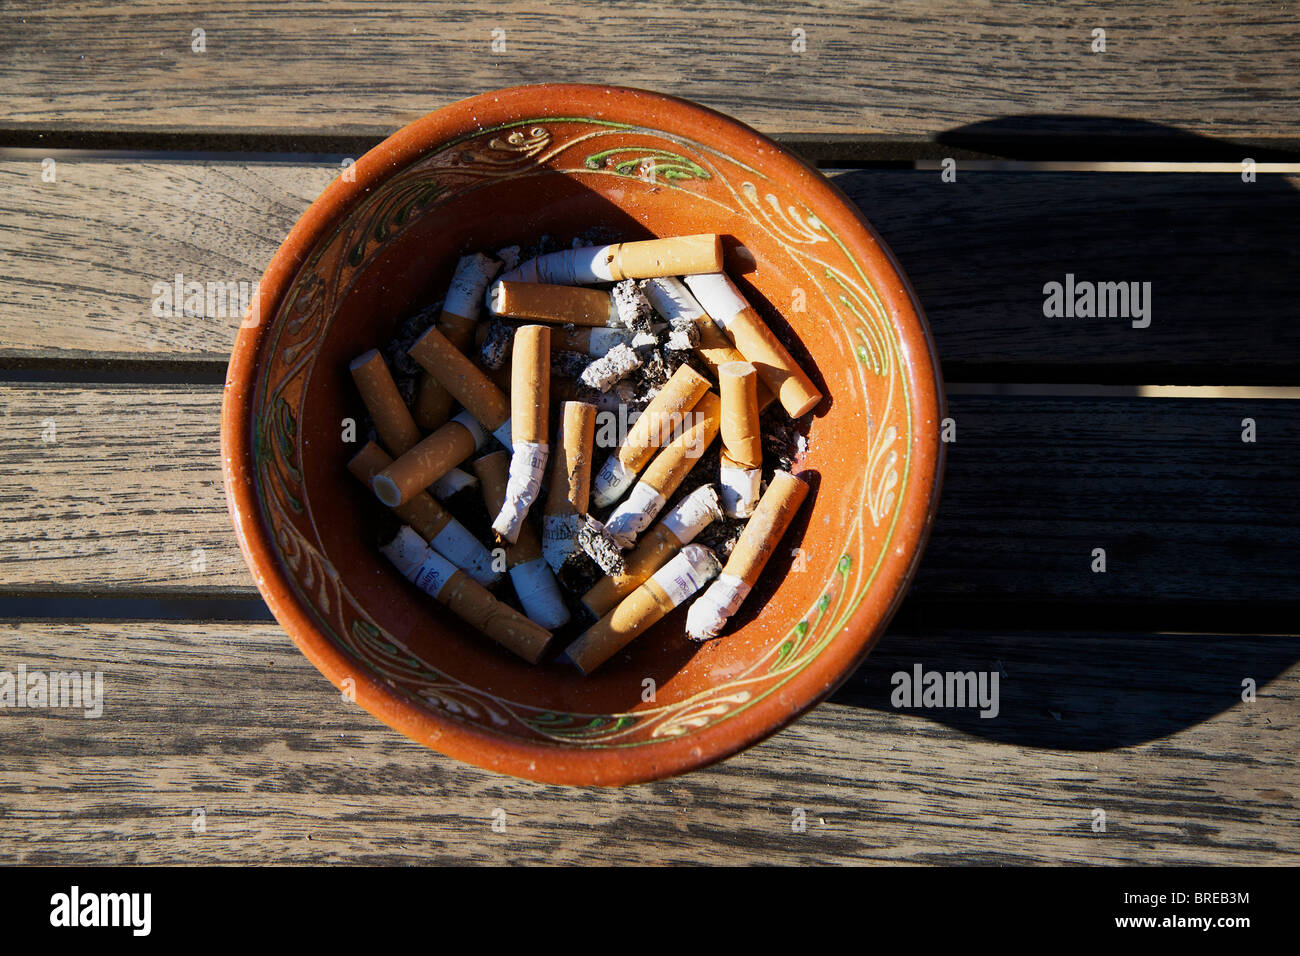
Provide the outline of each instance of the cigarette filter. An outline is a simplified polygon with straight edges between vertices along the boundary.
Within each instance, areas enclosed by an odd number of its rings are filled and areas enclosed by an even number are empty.
[[[694,490],[665,515],[638,543],[635,549],[626,556],[624,574],[601,578],[580,600],[597,619],[604,616],[691,541],[709,524],[722,516],[717,494],[712,485],[704,485]]]
[[[671,440],[674,431],[682,427],[686,414],[692,410],[709,388],[708,380],[686,364],[678,369],[645,409],[630,429],[618,451],[608,458],[593,481],[592,500],[596,507],[603,508],[614,504],[633,483],[637,475],[661,446]]]
[[[373,420],[380,439],[392,454],[401,455],[420,440],[421,433],[405,403],[381,354],[373,349],[352,360],[349,367],[352,377]]]
[[[437,379],[460,404],[484,426],[495,434],[509,420],[511,405],[503,392],[435,327],[428,330],[408,349],[408,354]]]
[[[500,280],[565,285],[587,285],[596,283],[703,272],[720,272],[723,267],[723,253],[720,235],[705,234],[569,249],[543,255],[522,264],[502,276]]]
[[[408,502],[393,509],[401,520],[416,531],[429,545],[480,584],[487,585],[495,583],[501,574],[493,569],[492,557],[485,547],[437,502],[426,493],[421,492],[413,496]],[[348,462],[349,471],[368,487],[375,475],[391,464],[392,458],[372,441]]]
[[[784,471],[777,471],[755,510],[738,539],[720,576],[689,609],[686,630],[692,640],[703,641],[717,637],[727,620],[742,604],[807,495],[808,486],[803,480]]]
[[[512,455],[504,501],[492,525],[494,532],[513,544],[528,512],[539,493],[549,452],[548,425],[550,363],[549,328],[542,325],[528,325],[518,329],[514,338],[511,378],[511,431]]]
[[[647,279],[641,284],[645,294],[657,311],[675,327],[682,322],[693,322],[699,339],[694,348],[716,376],[721,365],[733,361],[744,361],[743,357],[726,335],[701,307],[684,283],[676,277]],[[776,398],[761,377],[758,384],[758,400],[760,412]]]
[[[823,398],[811,381],[726,275],[719,272],[708,275],[685,276],[685,282],[706,312],[731,339],[746,361],[752,363],[790,416],[796,418],[812,410]]]
[[[549,631],[498,600],[482,586],[426,545],[412,529],[404,526],[395,539],[380,549],[404,576],[482,633],[531,663],[536,664],[544,654],[552,636]]]
[[[688,544],[674,557],[583,634],[566,649],[566,654],[584,675],[591,672],[689,598],[718,573],[720,563],[712,551],[698,544]]]
[[[541,546],[534,528],[526,523],[520,526],[517,540],[505,550],[506,564],[517,595],[528,617],[547,628],[557,628],[567,622],[570,616],[550,567],[542,557]],[[504,452],[494,452],[475,461],[474,468],[480,479],[484,502],[490,514],[500,510],[508,490],[508,455]]]
[[[501,263],[485,255],[475,253],[460,258],[454,272],[437,327],[458,350],[465,351],[471,343],[485,290],[492,277],[501,268]],[[415,420],[425,431],[432,431],[444,423],[450,415],[453,402],[450,393],[427,371],[420,378],[414,412]]]
[[[588,509],[596,415],[596,406],[581,402],[565,402],[562,407],[558,443],[560,451],[555,457],[552,470],[548,498],[544,509],[542,547],[547,562],[556,572],[577,549],[576,537],[580,518]]]
[[[485,443],[488,437],[480,424],[469,412],[463,411],[404,453],[374,477],[372,486],[378,498],[389,507],[396,507],[403,504],[445,475]]]
[[[574,286],[499,280],[493,284],[489,296],[489,309],[495,315],[563,325],[610,327],[617,324],[617,315],[609,293],[601,290]]]
[[[724,512],[730,517],[749,517],[758,501],[761,481],[762,450],[757,393],[758,374],[752,364],[744,362],[728,362],[718,368],[721,404],[721,419],[720,430],[723,446],[720,474],[721,498]]]
[[[647,528],[690,471],[699,461],[705,450],[717,434],[720,422],[720,402],[715,393],[706,392],[689,414],[691,421],[685,431],[661,450],[625,499],[607,519],[606,528],[623,549],[630,548],[640,532]]]

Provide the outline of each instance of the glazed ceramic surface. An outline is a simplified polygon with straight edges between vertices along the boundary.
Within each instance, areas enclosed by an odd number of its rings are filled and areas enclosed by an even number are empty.
[[[222,431],[227,493],[239,540],[261,591],[288,634],[323,673],[386,723],[439,751],[494,770],[548,782],[613,785],[661,778],[718,760],[778,730],[832,691],[860,663],[901,598],[924,544],[939,487],[941,395],[934,356],[920,308],[891,255],[855,208],[820,175],[753,130],[700,106],[643,91],[593,86],[535,86],[499,91],[449,106],[405,128],[364,156],[307,211],[276,255],[260,285],[260,311],[241,328],[229,370]],[[402,578],[376,550],[377,501],[344,467],[358,446],[343,443],[344,421],[365,415],[346,370],[349,359],[390,339],[401,318],[442,298],[458,255],[535,242],[544,233],[565,244],[582,233],[615,241],[706,232],[725,236],[728,271],[825,394],[794,470],[810,482],[812,493],[724,637],[700,646],[685,639],[681,609],[586,679],[564,663],[533,667],[477,635]]]

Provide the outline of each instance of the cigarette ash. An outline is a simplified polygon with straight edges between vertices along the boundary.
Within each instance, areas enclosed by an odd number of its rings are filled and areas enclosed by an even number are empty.
[[[606,575],[614,576],[623,574],[626,569],[621,551],[602,523],[584,515],[581,519],[576,538],[580,548],[600,569]]]
[[[620,343],[612,348],[605,355],[590,362],[580,374],[579,380],[585,387],[601,392],[606,392],[632,372],[642,367],[643,361],[639,353],[633,347]]]
[[[479,364],[488,370],[497,371],[501,369],[512,350],[515,326],[505,322],[494,316],[486,324],[485,337],[480,349]]]
[[[657,314],[636,279],[626,279],[615,284],[611,290],[611,295],[619,321],[623,327],[637,333],[651,333],[653,321]]]
[[[567,350],[557,350],[551,352],[551,370],[553,376],[569,379],[578,379],[591,362],[591,356],[583,353]]]

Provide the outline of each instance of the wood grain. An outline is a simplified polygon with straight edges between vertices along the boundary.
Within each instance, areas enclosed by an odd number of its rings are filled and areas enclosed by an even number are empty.
[[[881,663],[788,730],[725,763],[680,778],[621,790],[565,788],[523,782],[462,765],[410,742],[340,696],[272,625],[101,622],[82,624],[11,622],[0,625],[0,670],[102,670],[104,713],[98,720],[67,710],[0,710],[6,773],[0,778],[0,859],[17,864],[124,863],[558,863],[938,863],[1231,864],[1294,863],[1300,850],[1297,773],[1300,666],[1286,668],[1243,704],[1234,658],[1268,652],[1267,641],[1240,638],[1180,694],[1217,699],[1217,713],[1160,739],[1102,751],[1033,743],[1032,728],[1078,728],[1079,713],[1038,707],[1056,677],[1105,686],[1126,663],[1158,681],[1173,638],[1075,635],[1084,665],[1070,673],[1051,663],[1058,641],[1022,636],[1011,642],[986,635],[888,636],[877,653]],[[968,724],[1021,726],[1002,740],[951,725],[951,712],[893,709],[887,670],[915,661],[933,669],[1003,667],[1000,717]],[[1153,713],[1149,682],[1145,692],[1093,696],[1120,722],[1140,723]],[[504,833],[490,828],[497,808],[506,812]],[[1105,811],[1105,832],[1093,831],[1094,809]],[[798,809],[805,812],[806,832],[791,828]]]
[[[889,4],[814,2],[798,6],[728,0],[703,6],[626,2],[594,6],[573,0],[502,7],[449,3],[229,2],[180,5],[155,0],[123,9],[112,3],[7,4],[0,36],[3,126],[34,141],[43,133],[62,130],[265,132],[284,137],[303,132],[383,135],[439,106],[476,93],[522,83],[577,81],[651,88],[695,99],[765,130],[925,143],[964,127],[1010,115],[1046,117],[1015,135],[1023,139],[1064,128],[1076,135],[1114,133],[1116,122],[1166,124],[1188,133],[1252,141],[1297,140],[1294,76],[1300,42],[1293,11],[1248,3],[1187,0],[1166,4],[1069,2],[1049,5],[980,1],[953,7],[922,0]],[[1138,142],[1163,139],[1170,131],[1139,125]],[[1106,29],[1106,52],[1092,52],[1094,28]],[[806,52],[793,52],[796,28],[806,35]],[[203,29],[205,53],[192,50],[195,29]],[[493,30],[503,30],[504,50],[493,53]]]
[[[1264,176],[1250,185],[1228,174],[1014,174],[959,171],[957,183],[943,183],[937,173],[864,170],[835,173],[834,180],[859,205],[893,249],[927,310],[946,375],[952,381],[1300,384],[1300,309],[1291,277],[1300,273],[1300,252],[1291,234],[1300,210],[1300,177]],[[73,160],[57,162],[55,183],[42,183],[39,152],[0,162],[0,238],[11,253],[0,266],[6,304],[0,315],[0,364],[121,363],[198,368],[218,380],[234,340],[238,317],[153,315],[153,284],[175,280],[256,283],[280,241],[339,167],[336,158],[294,162]],[[1064,281],[1067,272],[1085,281],[1151,282],[1151,326],[1137,329],[1125,318],[1051,319],[1043,317],[1043,284]]]
[[[1252,605],[1293,608],[1300,597],[1294,558],[1300,539],[1294,447],[1300,436],[1300,402],[1255,400],[1004,398],[961,395],[949,400],[956,431],[935,528],[913,592],[917,600],[1074,601],[1084,604],[1228,601],[1241,609],[1240,628],[1264,627]],[[247,596],[256,594],[233,537],[221,484],[218,453],[219,388],[182,386],[110,387],[15,384],[0,386],[6,442],[0,449],[0,594]],[[1242,442],[1242,420],[1255,419],[1257,442]],[[1107,573],[1092,572],[1095,547],[1106,550]]]

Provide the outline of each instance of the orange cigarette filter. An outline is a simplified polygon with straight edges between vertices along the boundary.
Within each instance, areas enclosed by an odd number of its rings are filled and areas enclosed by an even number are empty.
[[[409,350],[409,354],[439,382],[477,421],[493,432],[510,418],[510,403],[505,394],[467,357],[458,349],[436,328],[429,328]]]
[[[406,503],[466,459],[486,441],[486,436],[477,421],[467,412],[462,412],[400,456],[373,478],[372,486],[378,498],[386,505],[395,508]]]
[[[351,361],[349,369],[382,442],[393,455],[401,455],[420,440],[421,434],[396,385],[390,371],[378,350],[373,349]]]
[[[596,406],[584,402],[566,401],[562,407],[562,417],[558,440],[560,451],[554,458],[549,492],[545,511],[546,515],[585,514],[588,510],[596,418]]]
[[[548,439],[549,384],[550,380],[550,329],[543,325],[527,325],[516,330],[512,355],[510,400],[511,412],[512,442],[546,443]]]
[[[585,287],[506,281],[499,281],[492,286],[490,308],[495,315],[538,322],[595,327],[611,326],[613,313],[611,298],[608,292]]]
[[[500,263],[491,257],[475,253],[460,258],[454,272],[437,327],[458,350],[465,351],[471,343],[485,289],[500,267]],[[415,421],[427,432],[441,426],[450,416],[453,402],[451,394],[427,371],[420,376],[414,411]]]
[[[452,520],[451,515],[429,494],[421,492],[414,495],[405,503],[392,509],[405,524],[411,527],[427,541],[431,542]],[[369,487],[374,477],[391,464],[392,458],[374,443],[370,441],[348,462],[348,469],[357,479]]]
[[[757,393],[758,376],[754,365],[744,362],[730,362],[718,367],[721,405],[720,431],[726,455],[738,466],[750,469],[762,467],[762,450]]]

